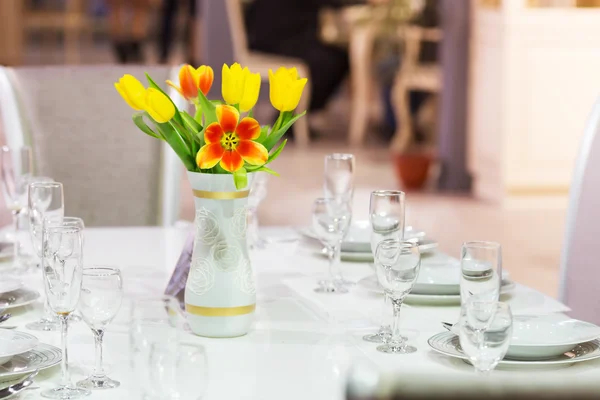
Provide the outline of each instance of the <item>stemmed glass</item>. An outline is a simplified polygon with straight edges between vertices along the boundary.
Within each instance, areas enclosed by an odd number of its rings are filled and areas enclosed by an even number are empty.
[[[370,200],[370,211],[369,215],[372,228],[371,241],[371,247],[373,255],[375,255],[377,247],[382,240],[389,239],[402,240],[404,236],[405,224],[405,192],[394,190],[379,190],[371,193]],[[363,339],[370,342],[381,343],[387,342],[391,335],[391,323],[392,315],[389,311],[388,296],[384,291],[381,318],[381,325],[379,329],[376,333],[365,335]]]
[[[62,360],[61,359],[62,381],[59,387],[41,392],[42,397],[57,399],[76,399],[89,395],[90,391],[76,387],[72,384],[69,373],[68,364],[67,338],[68,332],[68,317],[76,309],[79,299],[81,290],[83,269],[83,230],[80,226],[64,225],[60,224],[52,225],[45,224],[43,229],[42,266],[44,273],[44,286],[50,308],[61,318]]]
[[[3,146],[0,153],[0,160],[2,172],[2,188],[7,207],[12,213],[14,235],[13,254],[13,265],[17,268],[21,267],[20,247],[20,243],[18,235],[19,227],[19,216],[22,211],[27,205],[27,187],[31,178],[33,169],[31,148],[26,146],[15,149]]]
[[[85,322],[93,332],[95,340],[96,356],[95,367],[91,376],[84,380],[78,382],[77,386],[87,389],[105,389],[118,387],[121,383],[108,377],[103,368],[103,338],[106,327],[114,318],[120,309],[123,293],[122,277],[119,269],[108,267],[92,267],[83,269],[81,296],[79,304],[79,309]]]
[[[249,248],[257,248],[261,249],[265,247],[266,241],[260,237],[259,231],[258,208],[261,202],[266,198],[267,192],[268,174],[263,172],[258,172],[254,174],[248,199],[248,230]]]
[[[420,255],[417,244],[410,242],[405,242],[394,239],[385,239],[378,245],[375,256],[375,263],[378,279],[385,292],[389,297],[392,303],[394,319],[391,339],[376,348],[380,352],[402,354],[412,353],[416,351],[415,347],[407,345],[406,339],[401,336],[400,331],[400,312],[401,306],[405,298],[410,292],[418,276],[420,268]]]
[[[64,214],[63,185],[58,182],[36,182],[29,184],[28,191],[29,222],[30,228],[30,232],[34,253],[42,260],[42,238],[44,222],[45,218],[62,218]],[[26,327],[32,330],[51,331],[60,329],[60,319],[50,310],[47,299],[44,303],[44,315],[40,320],[27,324]]]
[[[314,203],[312,212],[313,228],[318,238],[327,249],[329,260],[328,280],[321,281],[319,287],[314,290],[320,293],[345,293],[349,290],[336,282],[336,269],[340,262],[340,253],[342,240],[349,228],[352,214],[350,207],[338,204],[332,199],[318,198]]]
[[[473,242],[467,242],[463,244],[461,254],[461,280],[460,284],[461,292],[461,301],[463,304],[471,297],[475,297],[481,301],[498,301],[500,292],[502,271],[501,252],[501,245],[495,242],[475,241]]]
[[[475,368],[477,374],[488,375],[504,357],[509,347],[512,334],[512,325],[513,321],[511,310],[508,304],[495,301],[480,301],[475,297],[471,297],[461,308],[461,317],[459,323],[459,338],[461,347]]]
[[[325,156],[324,167],[324,198],[335,200],[331,203],[341,209],[348,209],[352,210],[352,202],[354,190],[354,182],[355,158],[353,154],[336,153]],[[348,286],[355,285],[355,282],[344,279],[341,269],[338,269],[336,279],[340,284]],[[344,236],[348,233],[346,229]]]

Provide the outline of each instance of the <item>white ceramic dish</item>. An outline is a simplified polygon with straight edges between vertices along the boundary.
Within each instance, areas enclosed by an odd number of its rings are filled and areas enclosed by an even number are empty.
[[[518,366],[525,367],[532,366],[539,367],[544,366],[561,365],[592,360],[600,357],[600,341],[595,340],[582,343],[577,345],[569,351],[552,358],[541,360],[512,360],[506,358],[500,361],[499,366]],[[459,337],[453,333],[445,331],[437,334],[428,339],[429,346],[435,351],[450,357],[466,360],[468,359],[460,347],[459,342]]]
[[[371,252],[355,252],[341,251],[341,257],[342,261],[357,262],[373,262],[373,256]],[[419,239],[419,250],[421,254],[434,252],[438,246],[438,242],[428,239]]]
[[[2,294],[0,294],[0,308],[9,309],[24,306],[29,304],[37,300],[40,296],[39,292],[21,288],[15,291],[10,292]]]
[[[23,282],[21,280],[14,278],[7,277],[3,277],[1,281],[0,282],[0,294],[4,294],[5,293],[14,291],[19,289],[23,286]]]
[[[41,342],[35,349],[16,355],[8,362],[1,366],[0,371],[0,381],[12,380],[37,370],[42,370],[57,365],[62,360],[62,354],[59,348]]]
[[[38,345],[39,341],[35,336],[24,332],[0,329],[0,366],[11,360],[16,355],[32,350]]]
[[[571,350],[579,344],[600,338],[600,327],[590,323],[570,318],[560,314],[551,314],[540,316],[513,316],[513,336],[506,358],[521,360],[540,360],[554,358]]]

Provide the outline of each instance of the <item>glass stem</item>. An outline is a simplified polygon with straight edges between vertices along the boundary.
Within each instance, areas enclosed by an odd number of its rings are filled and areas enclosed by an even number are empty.
[[[393,318],[394,316],[392,331],[392,343],[402,343],[402,337],[400,333],[400,312],[402,301],[398,300],[391,299],[393,307]]]
[[[386,292],[384,294],[382,303],[381,318],[381,323],[380,332],[381,334],[388,333],[391,329],[391,325],[389,315],[390,317],[389,308],[389,297]]]
[[[329,254],[329,273],[330,279],[333,283],[337,279],[341,279],[341,274],[339,270],[339,265],[341,257],[341,242],[331,247]]]
[[[62,387],[70,387],[70,378],[68,366],[67,338],[68,328],[68,314],[60,314],[61,324],[61,334],[62,356],[61,364],[62,376]]]
[[[13,253],[13,263],[16,264],[19,262],[20,258],[20,243],[18,235],[19,229],[19,216],[20,212],[18,211],[14,211],[12,212],[14,236]]]
[[[102,328],[97,330],[93,330],[95,334],[95,350],[96,354],[95,361],[95,367],[93,375],[96,377],[105,377],[105,372],[103,368],[103,346],[102,348],[104,331]]]

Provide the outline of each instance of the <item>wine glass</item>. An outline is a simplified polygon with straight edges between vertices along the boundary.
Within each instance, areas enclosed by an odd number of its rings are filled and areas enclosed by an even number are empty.
[[[459,323],[459,337],[461,348],[468,357],[478,374],[486,375],[490,373],[504,357],[509,347],[512,334],[512,325],[513,321],[511,310],[508,304],[495,301],[480,301],[473,295],[461,308],[461,315]]]
[[[260,237],[259,231],[258,208],[261,202],[266,198],[267,192],[268,174],[263,172],[258,172],[254,174],[248,199],[248,231],[249,247],[261,249],[266,246],[266,241]]]
[[[407,345],[406,339],[401,336],[400,331],[400,312],[401,306],[405,298],[410,292],[416,281],[420,270],[420,253],[417,244],[410,242],[406,242],[394,239],[385,239],[378,245],[375,256],[375,265],[379,282],[392,302],[394,319],[391,338],[384,344],[377,347],[378,351],[388,353],[403,354],[412,353],[416,351],[415,347]]]
[[[88,390],[75,387],[71,381],[68,366],[67,337],[68,333],[68,318],[78,305],[81,290],[83,269],[83,229],[78,226],[55,224],[50,225],[45,224],[43,229],[42,266],[44,273],[44,286],[49,305],[53,312],[60,316],[61,322],[62,356],[61,364],[62,374],[62,379],[59,387],[41,392],[42,397],[57,399],[74,399],[81,398],[90,394]]]
[[[34,251],[41,261],[42,257],[42,239],[44,222],[45,218],[62,218],[64,213],[63,187],[62,183],[56,182],[35,182],[29,184],[28,193],[29,222],[31,239]],[[50,310],[47,299],[44,303],[44,315],[40,320],[27,324],[26,327],[31,330],[52,331],[60,329],[60,319]]]
[[[501,254],[501,245],[495,242],[475,241],[473,242],[467,242],[463,244],[461,254],[461,279],[460,283],[461,293],[461,302],[464,303],[471,297],[475,296],[481,301],[498,301],[500,292],[502,271]]]
[[[327,249],[329,260],[328,280],[321,281],[319,287],[314,290],[320,293],[347,293],[347,289],[335,281],[336,275],[336,269],[339,265],[342,240],[349,228],[352,214],[350,206],[346,203],[339,204],[333,199],[318,198],[314,201],[312,213],[313,228],[318,238]]]
[[[405,192],[394,190],[378,190],[371,193],[370,200],[369,213],[372,230],[371,237],[371,248],[373,255],[375,255],[377,247],[382,240],[389,239],[402,240],[404,235],[405,223]],[[380,328],[376,333],[365,335],[363,339],[370,342],[383,343],[387,341],[391,336],[391,323],[392,315],[389,311],[388,300],[388,296],[384,291]]]
[[[7,146],[2,146],[0,154],[0,161],[2,173],[2,189],[7,207],[12,212],[14,238],[13,251],[13,264],[17,269],[21,267],[22,261],[20,255],[20,243],[18,235],[19,227],[19,216],[22,211],[27,205],[27,187],[32,175],[33,168],[31,147],[26,146],[15,148],[10,148]]]
[[[103,368],[103,338],[106,327],[114,318],[120,309],[123,293],[122,277],[119,269],[110,267],[92,267],[83,269],[81,294],[79,309],[84,320],[93,332],[95,338],[96,358],[95,367],[91,376],[84,380],[78,382],[77,386],[87,389],[105,389],[118,387],[121,383],[108,377]]]

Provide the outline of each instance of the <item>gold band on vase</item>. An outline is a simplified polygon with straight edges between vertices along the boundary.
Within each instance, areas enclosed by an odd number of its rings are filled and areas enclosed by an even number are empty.
[[[249,190],[238,191],[228,192],[218,192],[199,190],[193,190],[193,195],[198,198],[210,199],[215,200],[227,200],[245,198],[249,196]]]
[[[256,304],[249,305],[245,306],[231,307],[205,307],[185,304],[185,308],[187,312],[193,315],[212,317],[224,317],[237,316],[242,315],[249,314],[255,311]]]

